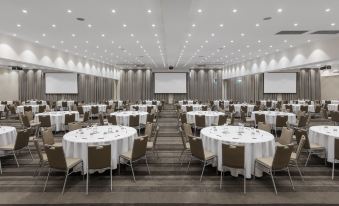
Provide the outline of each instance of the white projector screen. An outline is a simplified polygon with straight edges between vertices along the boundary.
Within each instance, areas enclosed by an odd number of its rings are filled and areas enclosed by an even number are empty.
[[[49,94],[74,94],[78,93],[78,89],[77,74],[75,73],[46,73],[45,75],[46,89],[46,93]]]
[[[155,93],[186,93],[186,73],[154,73],[155,89]]]
[[[264,73],[264,93],[296,93],[296,84],[297,86],[296,77],[296,73]]]

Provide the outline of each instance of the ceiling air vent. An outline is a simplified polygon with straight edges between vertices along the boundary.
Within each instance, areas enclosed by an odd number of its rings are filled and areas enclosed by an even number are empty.
[[[306,30],[290,30],[286,31],[281,31],[275,34],[278,35],[300,35],[305,33],[309,31]]]
[[[338,34],[339,32],[339,30],[319,30],[321,31],[316,31],[310,34],[323,34],[327,35],[332,34],[333,35],[334,34]]]

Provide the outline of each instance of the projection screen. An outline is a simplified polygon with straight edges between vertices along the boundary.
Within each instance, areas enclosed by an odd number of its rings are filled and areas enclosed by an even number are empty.
[[[186,93],[186,73],[154,73],[155,89],[155,93]]]
[[[46,93],[49,94],[74,94],[78,93],[78,87],[77,74],[75,73],[46,73],[45,76]]]
[[[296,93],[297,77],[296,73],[264,73],[264,93]]]

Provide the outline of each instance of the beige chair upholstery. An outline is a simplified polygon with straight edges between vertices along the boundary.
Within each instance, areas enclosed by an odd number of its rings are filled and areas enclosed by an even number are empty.
[[[293,136],[294,132],[294,130],[292,129],[288,129],[287,127],[283,127],[282,130],[280,138],[279,138],[277,143],[281,145],[287,145],[291,143],[292,141]]]
[[[271,130],[272,128],[270,124],[266,124],[262,122],[258,122],[258,129],[271,133]]]
[[[204,150],[202,141],[200,138],[192,136],[193,135],[188,135],[188,138],[190,146],[191,153],[191,157],[188,164],[187,171],[188,173],[190,165],[193,157],[197,159],[202,162],[203,162],[203,169],[200,177],[200,181],[202,181],[203,174],[206,166],[208,163],[212,163],[212,160],[217,157],[212,153],[208,151]]]
[[[82,128],[83,127],[79,124],[81,123],[73,122],[68,124],[69,130],[70,131],[72,131],[77,130]]]
[[[113,125],[117,125],[117,120],[115,115],[110,115],[108,116],[107,117],[108,123]]]
[[[339,139],[336,138],[334,141],[334,157],[332,167],[332,181],[334,178],[334,174],[335,164],[339,159]]]
[[[64,154],[64,152],[62,146],[58,146],[46,145],[45,146],[44,148],[47,155],[48,162],[49,168],[47,177],[45,183],[43,192],[44,191],[45,192],[50,174],[52,169],[65,171],[64,172],[66,173],[65,180],[63,185],[62,194],[64,194],[64,191],[66,184],[68,176],[73,173],[74,169],[71,173],[70,171],[71,169],[80,164],[82,164],[82,160],[78,158],[66,158]]]
[[[39,142],[37,138],[35,138],[34,140],[33,138],[34,145],[39,158],[39,166],[35,172],[34,174],[36,174],[38,172],[37,176],[40,176],[40,172],[41,168],[48,164],[47,154],[46,156],[46,154],[42,152]]]
[[[298,146],[296,152],[292,152],[291,156],[290,163],[291,166],[295,166],[297,169],[300,175],[300,176],[304,182],[304,179],[301,171],[299,167],[298,162],[300,155],[305,143],[306,139],[306,137],[304,136],[302,136],[298,144]]]
[[[225,166],[229,168],[240,169],[242,169],[244,172],[244,194],[246,194],[246,178],[245,159],[245,147],[242,145],[232,145],[222,144],[222,168]],[[224,173],[225,172],[221,171],[220,178],[220,190],[222,187],[222,178]]]
[[[55,143],[54,136],[52,132],[52,129],[51,128],[47,128],[43,131],[42,132],[42,136],[43,144],[46,145],[61,146],[62,146],[62,145],[61,141],[60,143]]]

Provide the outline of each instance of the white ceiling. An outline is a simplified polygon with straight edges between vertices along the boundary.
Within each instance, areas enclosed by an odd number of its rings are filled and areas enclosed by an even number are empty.
[[[177,72],[182,69],[194,67],[198,64],[225,65],[269,54],[278,51],[329,38],[338,38],[338,35],[311,35],[310,32],[318,30],[334,30],[339,29],[339,0],[333,0],[1,0],[0,13],[0,32],[15,36],[22,39],[58,49],[114,65],[119,65],[123,67],[127,65],[144,64],[153,69],[167,70],[169,65],[175,66]],[[309,30],[309,33],[301,35],[274,35],[281,30]],[[83,22],[76,20],[78,16],[86,19]],[[268,21],[263,21],[263,17],[273,17]],[[277,11],[282,8],[282,12]]]

